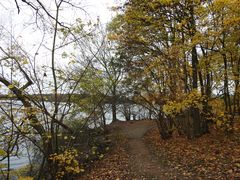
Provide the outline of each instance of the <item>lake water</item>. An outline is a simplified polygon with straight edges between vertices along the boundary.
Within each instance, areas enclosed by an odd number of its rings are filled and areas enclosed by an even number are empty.
[[[14,156],[10,157],[10,168],[13,169],[18,169],[24,166],[29,164],[29,160],[27,154],[25,155],[21,155],[20,157]],[[7,164],[7,159],[6,159],[1,162],[3,164]],[[6,168],[5,168],[2,170],[6,170]]]

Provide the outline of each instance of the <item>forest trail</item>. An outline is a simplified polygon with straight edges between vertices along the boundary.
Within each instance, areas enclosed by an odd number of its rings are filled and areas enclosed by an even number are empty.
[[[94,163],[94,164],[90,171],[87,172],[82,176],[78,179],[85,180],[149,180],[162,180],[169,179],[170,172],[164,164],[161,159],[154,154],[149,146],[149,144],[146,140],[145,134],[156,128],[156,125],[154,121],[146,120],[140,120],[138,121],[126,121],[128,122],[118,121],[113,123],[108,126],[107,129],[112,140],[115,144],[114,148],[108,153],[104,157],[104,158]]]
[[[145,133],[152,129],[152,128],[156,126],[155,121],[150,121],[144,120],[142,121],[117,122],[116,125],[117,126],[119,135],[121,135],[125,138],[126,138],[127,145],[126,149],[130,159],[130,165],[131,171],[135,172],[133,173],[139,175],[138,179],[165,179],[167,178],[164,172],[166,172],[166,171],[157,158],[153,156],[149,150],[143,137],[144,137]]]

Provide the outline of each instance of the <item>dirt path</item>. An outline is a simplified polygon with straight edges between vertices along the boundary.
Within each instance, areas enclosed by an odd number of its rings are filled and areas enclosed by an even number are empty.
[[[92,169],[87,173],[78,179],[85,180],[144,180],[162,180],[173,179],[168,177],[169,172],[156,157],[148,148],[148,144],[144,138],[144,135],[154,127],[157,127],[154,121],[141,120],[143,121],[115,122],[108,126],[109,135],[113,139],[111,140],[116,142],[115,146],[109,154],[106,154],[105,158],[94,163]]]
[[[129,154],[130,158],[130,162],[131,170],[132,171],[136,172],[136,174],[139,174],[139,179],[167,179],[167,178],[164,174],[164,170],[161,166],[158,160],[152,156],[149,150],[144,141],[143,137],[147,131],[151,130],[155,125],[156,124],[152,121],[136,121],[132,122],[125,122],[118,125],[119,129],[118,133],[124,136],[127,140],[128,147],[127,150]]]
[[[80,180],[157,180],[180,179],[240,179],[239,162],[240,157],[239,154],[240,144],[238,139],[227,139],[225,134],[217,132],[205,135],[199,139],[189,140],[183,137],[176,137],[167,141],[163,141],[159,138],[159,134],[153,121],[131,121],[129,122],[115,122],[108,126],[109,136],[115,145],[111,147],[111,151],[105,154],[104,158],[95,162],[90,171],[80,178]]]

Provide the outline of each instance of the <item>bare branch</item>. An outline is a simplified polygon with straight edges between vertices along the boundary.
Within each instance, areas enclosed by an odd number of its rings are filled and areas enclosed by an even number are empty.
[[[15,3],[18,11],[18,15],[20,12],[20,8],[18,4],[17,0],[15,0]]]
[[[33,5],[35,4],[32,4],[32,3],[25,0],[22,0],[22,2],[26,3],[28,5],[32,8],[37,11],[39,9]],[[16,0],[16,1],[17,1],[18,0]]]

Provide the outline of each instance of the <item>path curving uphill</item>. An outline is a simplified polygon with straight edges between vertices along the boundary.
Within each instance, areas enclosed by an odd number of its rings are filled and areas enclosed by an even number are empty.
[[[108,126],[107,128],[113,141],[115,141],[116,145],[114,149],[101,160],[95,163],[93,168],[83,176],[78,179],[85,180],[159,180],[172,179],[168,177],[169,172],[154,154],[152,154],[148,147],[148,143],[144,140],[144,136],[147,132],[152,130],[156,125],[154,121],[144,120],[139,121],[130,121],[126,122],[120,121],[115,122]]]
[[[157,179],[155,180],[162,179],[168,179],[165,174],[166,170],[164,170],[164,168],[155,156],[151,154],[143,138],[146,132],[147,132],[157,125],[155,123],[154,121],[143,120],[141,121],[119,122],[117,126],[118,126],[118,133],[124,136],[127,140],[127,151],[129,155],[131,171],[133,171],[139,176],[138,179],[150,179],[152,180]]]

